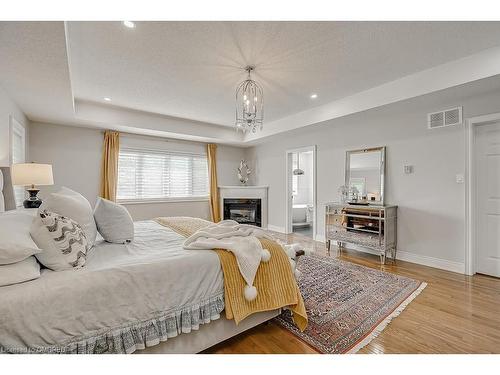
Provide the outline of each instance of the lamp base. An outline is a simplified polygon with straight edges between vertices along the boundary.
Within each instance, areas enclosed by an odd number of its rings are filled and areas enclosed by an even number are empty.
[[[24,201],[23,204],[24,208],[39,208],[42,203],[42,199],[41,201],[37,196],[37,195],[40,190],[39,189],[35,189],[31,188],[33,189],[27,189],[27,190],[29,194],[29,198]]]

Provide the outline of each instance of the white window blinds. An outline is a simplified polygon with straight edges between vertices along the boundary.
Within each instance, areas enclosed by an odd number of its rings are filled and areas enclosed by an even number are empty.
[[[117,200],[158,200],[174,198],[208,197],[208,170],[207,159],[205,155],[192,154],[164,151],[141,150],[121,148],[119,156]]]
[[[12,136],[11,151],[11,156],[12,164],[25,163],[26,159],[25,144],[25,130],[23,126],[19,123],[16,120],[12,119],[11,132]],[[14,186],[14,191],[16,204],[19,208],[22,204],[25,198],[25,188],[22,186]]]

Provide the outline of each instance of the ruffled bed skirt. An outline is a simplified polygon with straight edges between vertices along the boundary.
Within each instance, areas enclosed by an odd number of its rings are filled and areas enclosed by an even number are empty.
[[[150,347],[177,336],[182,333],[189,333],[193,330],[198,330],[199,326],[220,318],[220,314],[224,309],[224,297],[223,293],[197,304],[161,313],[150,319],[130,324],[110,330],[95,333],[91,336],[80,337],[74,340],[56,346],[34,347],[12,351],[7,348],[0,348],[7,352],[28,353],[51,353],[84,354],[115,353],[123,354]]]

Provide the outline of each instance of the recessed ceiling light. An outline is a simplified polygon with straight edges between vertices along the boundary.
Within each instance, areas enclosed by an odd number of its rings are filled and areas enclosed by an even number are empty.
[[[315,93],[314,93],[310,95],[311,100],[312,99],[315,99],[319,96]]]
[[[127,27],[128,28],[135,28],[135,23],[131,21],[123,21],[123,25]]]
[[[104,100],[109,102],[110,100],[111,102],[111,98],[107,97],[104,97]]]

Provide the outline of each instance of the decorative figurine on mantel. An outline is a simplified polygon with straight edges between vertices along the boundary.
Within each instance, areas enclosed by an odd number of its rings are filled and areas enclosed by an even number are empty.
[[[245,160],[241,160],[238,169],[238,176],[239,180],[242,185],[246,185],[249,179],[249,176],[252,172],[250,168],[248,166]]]

